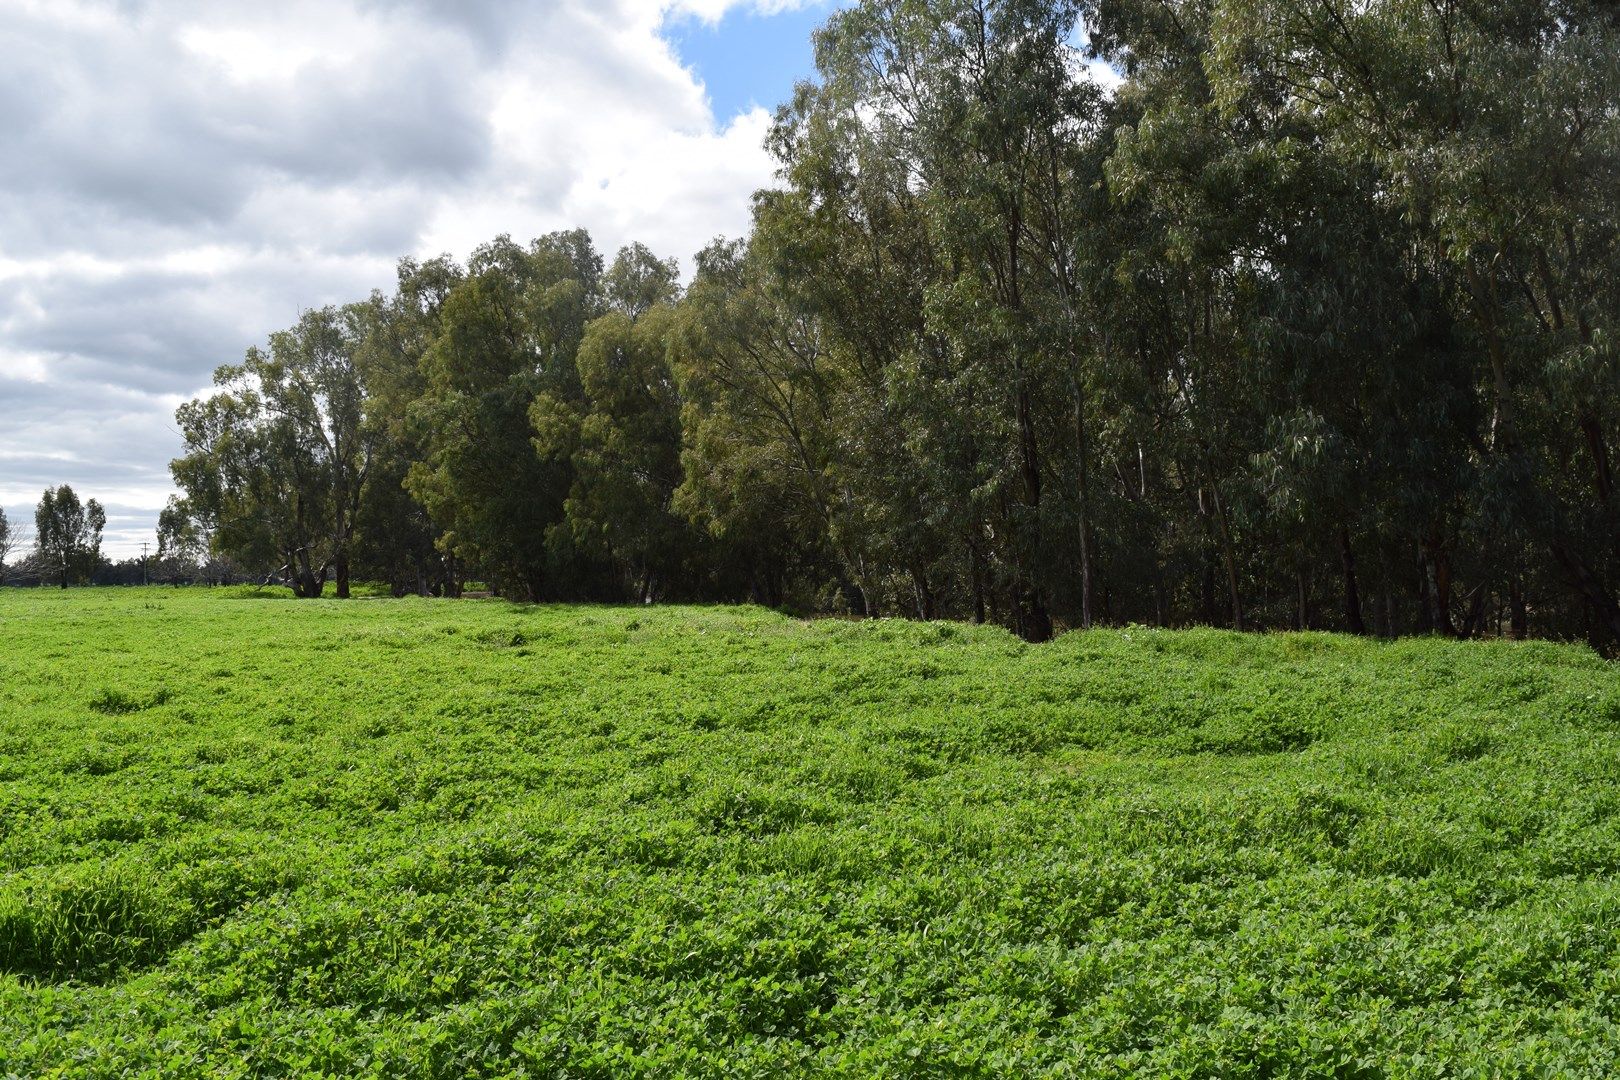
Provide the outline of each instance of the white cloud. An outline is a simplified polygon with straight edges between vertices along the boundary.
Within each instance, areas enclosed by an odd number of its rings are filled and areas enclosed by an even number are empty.
[[[522,238],[583,224],[606,254],[634,239],[686,261],[715,234],[745,231],[750,192],[770,181],[771,165],[760,144],[769,118],[760,109],[717,125],[701,86],[659,34],[672,14],[715,21],[741,1],[766,14],[802,0],[300,0],[266,6],[239,0],[0,0],[0,257],[0,505],[25,520],[44,485],[63,482],[120,510],[114,554],[134,552],[169,490],[166,462],[180,449],[171,411],[223,364],[307,307],[353,299],[391,283],[395,257],[447,252],[460,257],[501,231]]]
[[[754,14],[766,16],[785,13],[816,6],[821,0],[748,0],[744,3],[737,0],[675,0],[669,3],[654,3],[643,5],[664,15],[693,17],[711,24],[719,22],[724,15],[735,9],[741,9]]]

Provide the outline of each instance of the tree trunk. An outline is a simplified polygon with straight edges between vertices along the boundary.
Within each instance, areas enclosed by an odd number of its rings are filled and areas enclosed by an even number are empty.
[[[336,554],[334,563],[336,587],[336,597],[340,599],[350,599],[350,567],[347,543],[345,542],[340,545]]]
[[[307,546],[296,553],[294,569],[297,582],[294,594],[304,598],[318,598],[323,590],[324,579],[318,583],[310,564]]]
[[[1309,577],[1305,568],[1302,564],[1296,566],[1296,588],[1297,592],[1296,629],[1302,631],[1310,629],[1309,596]]]
[[[1215,596],[1215,566],[1211,552],[1206,548],[1204,553],[1203,568],[1200,577],[1200,610],[1202,623],[1211,626],[1217,625],[1218,620]]]
[[[1614,640],[1620,641],[1620,604],[1584,560],[1573,548],[1560,538],[1551,544],[1552,554],[1570,583],[1586,602],[1598,622],[1604,626]]]
[[[1465,640],[1473,639],[1479,633],[1486,602],[1486,592],[1483,584],[1479,584],[1469,595],[1466,602],[1467,608],[1463,624],[1459,630],[1458,636]]]
[[[1367,632],[1363,616],[1354,555],[1349,532],[1347,527],[1341,526],[1339,534],[1340,552],[1343,571],[1345,591],[1345,610],[1347,626],[1351,633],[1364,636]]]
[[[1024,486],[1025,504],[1031,517],[1024,528],[1017,559],[1018,583],[1019,634],[1030,642],[1048,641],[1052,635],[1052,622],[1041,596],[1038,584],[1032,580],[1028,567],[1028,557],[1031,551],[1039,550],[1041,491],[1038,448],[1034,424],[1031,396],[1020,365],[1016,405],[1020,454]]]
[[[1510,635],[1514,640],[1525,640],[1528,634],[1526,601],[1524,592],[1522,574],[1515,571],[1509,585]]]
[[[1614,485],[1612,469],[1607,445],[1601,426],[1590,412],[1583,412],[1577,420],[1585,438],[1589,453],[1593,460],[1594,476],[1594,485],[1601,500],[1606,506],[1611,502]]]
[[[1216,485],[1212,484],[1210,489],[1215,509],[1215,519],[1220,537],[1229,591],[1230,612],[1232,630],[1244,630],[1244,615],[1233,543],[1225,510]]]
[[[973,596],[973,620],[975,624],[984,624],[986,615],[984,560],[976,544],[970,545],[971,565],[971,576]]]
[[[1090,629],[1093,622],[1092,602],[1093,574],[1091,559],[1088,476],[1088,461],[1083,392],[1076,374],[1073,396],[1073,415],[1077,448],[1078,478],[1078,513],[1081,590],[1081,629]]]
[[[914,566],[911,571],[915,602],[919,619],[923,621],[932,621],[935,617],[935,607],[933,593],[925,572]]]
[[[839,587],[847,606],[852,614],[858,617],[865,617],[867,613],[867,602],[864,592],[859,585],[840,571],[839,576]]]
[[[1458,637],[1458,632],[1451,615],[1452,582],[1449,554],[1439,537],[1432,537],[1423,544],[1423,561],[1426,583],[1430,586],[1426,594],[1431,606],[1427,620],[1431,629],[1450,637]]]
[[[1037,589],[1029,583],[1026,575],[1019,606],[1020,612],[1020,624],[1019,633],[1025,640],[1036,643],[1048,641],[1053,637],[1053,626],[1050,615],[1040,597]]]
[[[1418,609],[1414,632],[1420,635],[1430,634],[1435,630],[1434,609],[1431,597],[1431,581],[1426,557],[1420,545],[1416,566],[1418,570]]]

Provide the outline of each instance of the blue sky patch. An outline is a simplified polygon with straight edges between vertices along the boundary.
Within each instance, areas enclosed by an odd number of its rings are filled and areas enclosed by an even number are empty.
[[[790,97],[795,83],[814,73],[811,33],[821,25],[836,6],[832,0],[818,0],[799,9],[765,16],[746,6],[731,9],[716,25],[691,17],[678,17],[667,22],[663,33],[683,63],[696,73],[708,92],[716,119],[722,125],[757,104],[770,111]]]

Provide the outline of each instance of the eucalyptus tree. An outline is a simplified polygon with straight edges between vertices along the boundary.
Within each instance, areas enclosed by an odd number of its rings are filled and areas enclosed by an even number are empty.
[[[176,584],[197,581],[220,584],[227,575],[230,564],[228,559],[215,555],[211,548],[210,537],[203,520],[182,497],[171,495],[159,513],[156,530],[157,547],[151,579]]]
[[[251,348],[242,364],[221,366],[214,374],[215,394],[183,405],[176,413],[187,451],[170,466],[191,510],[211,533],[216,550],[255,565],[280,566],[298,597],[320,597],[329,575],[335,575],[337,596],[348,598],[354,524],[375,457],[376,433],[363,423],[364,388],[354,358],[358,340],[357,312],[330,307],[306,312],[294,327],[270,335],[268,349]]]
[[[779,604],[787,592],[789,571],[794,562],[829,562],[855,609],[864,612],[874,587],[864,552],[848,545],[834,527],[837,493],[829,475],[838,437],[831,408],[833,373],[826,367],[820,325],[765,264],[761,255],[742,242],[716,241],[697,255],[695,276],[677,310],[670,338],[670,352],[682,401],[682,483],[675,496],[675,507],[704,528],[740,562],[754,599]]]
[[[1323,465],[1333,458],[1278,450],[1302,437],[1313,447],[1333,434],[1312,402],[1273,388],[1272,377],[1301,382],[1267,327],[1295,228],[1311,214],[1298,206],[1310,181],[1311,157],[1295,133],[1279,130],[1252,101],[1242,124],[1227,124],[1216,106],[1200,58],[1208,40],[1207,4],[1113,5],[1092,20],[1093,38],[1131,77],[1117,94],[1106,173],[1111,206],[1120,223],[1108,231],[1103,255],[1114,267],[1104,310],[1109,347],[1131,358],[1125,408],[1141,417],[1136,426],[1137,477],[1123,476],[1121,487],[1174,524],[1175,561],[1198,583],[1189,604],[1202,620],[1215,621],[1221,605],[1231,626],[1245,627],[1267,573],[1279,508],[1299,522],[1311,516],[1297,502],[1305,477],[1291,473],[1292,484],[1278,490],[1279,463]],[[1126,21],[1128,50],[1117,44],[1113,19]],[[1288,557],[1288,579],[1301,577],[1300,552]],[[1261,484],[1251,483],[1251,468],[1270,473]]]
[[[890,606],[930,619],[959,562],[975,516],[976,503],[930,473],[925,437],[941,427],[928,422],[929,401],[905,388],[906,376],[940,353],[925,333],[924,295],[938,275],[934,247],[907,162],[862,113],[862,100],[833,85],[801,84],[791,105],[781,110],[767,142],[780,164],[784,187],[757,196],[750,251],[813,322],[820,335],[825,409],[835,431],[826,467],[829,537],[851,581],[858,611]]]
[[[535,449],[543,461],[566,461],[573,476],[564,506],[564,521],[552,526],[554,537],[561,529],[584,554],[612,561],[635,599],[647,602],[673,584],[678,589],[696,538],[692,526],[673,506],[674,493],[681,482],[681,402],[667,350],[679,294],[678,267],[638,244],[622,249],[604,276],[603,300],[608,310],[586,325],[576,356],[578,388],[556,384],[539,392],[530,407]]]
[[[980,486],[992,506],[1007,508],[999,523],[1012,565],[1012,624],[1034,641],[1051,636],[1050,585],[1042,563],[1050,559],[1050,437],[1043,437],[1042,403],[1071,399],[1082,445],[1086,419],[1079,368],[1087,351],[1074,256],[1074,151],[1099,110],[1099,92],[1082,78],[1069,42],[1078,13],[1071,4],[1031,0],[869,0],[835,15],[818,37],[817,58],[829,100],[870,127],[873,141],[895,158],[907,187],[918,192],[940,274],[925,284],[923,316],[960,393],[956,406],[1000,402],[1001,422],[985,430],[984,460],[993,462],[994,480]],[[1082,541],[1083,610],[1089,618],[1091,566]],[[1086,536],[1085,501],[1081,500],[1081,537]]]
[[[1402,207],[1420,236],[1420,258],[1448,283],[1450,308],[1475,339],[1478,391],[1487,405],[1477,437],[1473,489],[1466,497],[1489,534],[1535,541],[1552,558],[1583,604],[1620,638],[1620,508],[1616,508],[1611,447],[1620,435],[1620,372],[1613,344],[1620,283],[1620,63],[1620,22],[1611,3],[1517,0],[1489,5],[1328,0],[1233,0],[1220,6],[1209,60],[1224,98],[1268,85],[1286,110],[1319,118],[1332,150],[1375,167],[1384,196]]]
[[[159,514],[156,532],[157,542],[157,557],[160,562],[173,560],[197,563],[208,557],[209,537],[201,523],[200,518],[183,498],[171,495]]]
[[[1283,607],[1296,626],[1313,620],[1313,583],[1321,572],[1342,578],[1342,626],[1366,628],[1357,550],[1367,553],[1385,594],[1400,551],[1423,550],[1426,575],[1419,622],[1449,628],[1451,552],[1459,537],[1477,525],[1468,502],[1454,497],[1469,484],[1466,448],[1475,412],[1446,298],[1446,281],[1421,259],[1422,233],[1387,193],[1377,161],[1338,149],[1336,121],[1316,111],[1289,108],[1287,91],[1274,81],[1235,78],[1210,59],[1230,34],[1243,32],[1231,4],[1114,1],[1091,6],[1093,45],[1130,76],[1116,97],[1107,172],[1119,225],[1106,246],[1117,269],[1103,308],[1107,335],[1150,361],[1132,398],[1151,403],[1160,387],[1175,389],[1148,412],[1180,484],[1225,572],[1230,619],[1241,620],[1248,591],[1270,625]],[[1277,604],[1277,581],[1292,582],[1292,600]]]
[[[1318,0],[861,0],[836,12],[816,38],[817,72],[777,114],[767,140],[779,183],[754,197],[751,235],[706,248],[684,293],[674,263],[632,244],[606,269],[583,231],[483,245],[463,269],[445,259],[401,264],[398,289],[334,316],[361,398],[341,411],[366,470],[315,436],[296,395],[275,398],[254,380],[273,369],[230,369],[221,394],[181,410],[189,454],[174,464],[190,511],[218,548],[293,564],[306,594],[350,542],[366,568],[404,590],[475,567],[508,596],[739,595],[811,608],[990,618],[1038,641],[1059,626],[1140,620],[1475,635],[1491,626],[1620,639],[1620,517],[1611,458],[1620,430],[1620,373],[1613,347],[1620,282],[1620,33],[1612,5]],[[1080,17],[1090,45],[1124,80],[1107,95],[1085,74]]]
[[[89,580],[101,561],[100,547],[106,522],[105,512],[95,498],[82,503],[70,485],[65,484],[44,491],[35,511],[35,555],[41,576],[54,576],[62,590],[71,584]]]
[[[364,304],[353,309],[361,333],[355,360],[366,390],[363,421],[376,442],[375,460],[356,522],[357,558],[362,572],[389,583],[395,593],[459,592],[461,578],[455,557],[439,549],[440,532],[420,501],[405,488],[411,465],[425,457],[430,434],[412,413],[412,405],[427,393],[428,384],[422,361],[439,333],[441,310],[452,289],[466,276],[462,268],[446,256],[428,260],[402,259],[398,265],[396,290],[390,295],[376,293]]]
[[[602,263],[587,234],[580,230],[544,236],[525,248],[504,236],[480,247],[468,262],[465,277],[448,290],[439,306],[437,332],[422,358],[423,392],[411,407],[411,419],[422,436],[423,457],[411,465],[405,484],[442,532],[439,546],[460,559],[476,562],[507,592],[539,599],[554,585],[565,591],[572,586],[547,542],[553,526],[562,521],[572,474],[567,458],[543,457],[535,450],[529,409],[541,393],[576,401],[581,391],[574,358],[588,322],[600,313]]]
[[[661,259],[642,243],[633,243],[620,250],[602,277],[602,300],[606,308],[634,321],[655,307],[674,303],[681,293],[679,263],[673,258]]]

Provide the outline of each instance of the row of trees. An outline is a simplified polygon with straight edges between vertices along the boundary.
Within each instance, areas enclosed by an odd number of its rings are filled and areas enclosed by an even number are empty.
[[[114,585],[207,583],[228,584],[244,578],[242,571],[227,558],[210,553],[204,543],[177,543],[172,530],[186,525],[166,513],[157,553],[111,561],[102,554],[102,539],[107,519],[103,508],[94,498],[82,503],[69,484],[46,489],[35,509],[33,533],[26,532],[21,525],[14,526],[0,507],[0,585],[54,585],[63,589],[76,584]]]
[[[1620,428],[1615,332],[1620,286],[1620,13],[1597,0],[1359,0],[867,0],[835,14],[815,38],[818,75],[779,110],[769,139],[781,184],[756,196],[751,236],[704,249],[684,290],[674,264],[632,245],[606,265],[582,231],[484,245],[465,263],[403,261],[394,293],[312,313],[216,376],[217,392],[179,410],[187,451],[172,467],[184,495],[166,514],[168,536],[279,572],[304,597],[363,572],[406,590],[454,592],[470,570],[514,598],[748,598],[807,609],[998,620],[1031,640],[1100,621],[1343,628],[1354,632],[1541,633],[1620,641],[1620,528],[1611,453]],[[1111,95],[1089,79],[1077,39],[1125,76]]]

